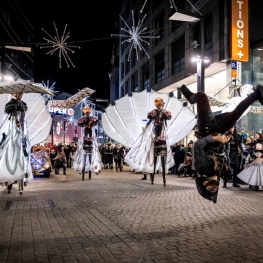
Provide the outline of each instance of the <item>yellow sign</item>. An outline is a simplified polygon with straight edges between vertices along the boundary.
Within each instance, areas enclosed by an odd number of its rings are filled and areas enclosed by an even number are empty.
[[[231,23],[230,30],[231,28],[230,53],[230,59],[243,62],[247,62],[249,59],[249,35],[248,12],[248,0],[231,0]]]

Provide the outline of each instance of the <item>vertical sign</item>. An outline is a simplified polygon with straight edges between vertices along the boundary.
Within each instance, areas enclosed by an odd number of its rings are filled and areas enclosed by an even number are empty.
[[[248,13],[248,0],[231,0],[231,23],[230,28],[231,32],[230,37],[231,37],[230,42],[230,59],[243,62],[247,62],[249,59],[249,36]]]
[[[232,81],[236,80],[236,84],[238,85],[242,83],[241,76],[241,62],[235,61],[230,62],[232,63],[231,68],[231,77]]]

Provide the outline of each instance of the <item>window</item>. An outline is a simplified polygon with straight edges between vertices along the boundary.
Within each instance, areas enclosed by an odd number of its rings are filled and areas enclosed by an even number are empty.
[[[124,77],[124,63],[121,63],[121,81]]]
[[[164,58],[164,51],[161,52],[157,55],[155,57],[155,83],[159,83],[160,82],[164,79],[165,75]]]
[[[160,44],[163,39],[165,35],[164,24],[164,13],[162,13],[162,14],[158,16],[154,23],[154,26],[156,31],[156,35],[160,37],[158,38],[156,38],[155,41],[155,45]]]
[[[144,40],[148,42],[146,43],[147,42],[143,42],[142,45],[145,50],[145,51],[143,50],[141,52],[142,56],[146,56],[144,55],[149,56],[144,52],[146,51],[148,53],[149,55],[150,49],[150,45],[148,43],[149,43],[149,39],[146,39]]]
[[[130,90],[130,80],[127,80],[125,83],[125,90],[124,93],[125,91],[124,95],[126,95]]]
[[[123,85],[121,88],[121,96],[122,98],[125,94],[125,87]]]
[[[185,35],[182,35],[177,41],[172,44],[172,74],[174,74],[179,72],[185,68]]]
[[[150,88],[150,82],[149,67],[149,63],[147,63],[143,66],[142,71],[143,69],[143,89],[147,89]]]
[[[138,71],[136,71],[132,76],[132,91],[135,92],[139,92],[138,81]]]
[[[136,50],[134,49],[132,50],[131,59],[131,67],[133,67],[138,63],[137,54]],[[139,55],[139,47],[138,49],[138,57]]]
[[[126,75],[130,70],[130,61],[128,61],[128,55],[126,55],[125,58],[125,66],[126,64],[125,70]]]
[[[213,28],[213,24],[212,15],[211,15],[207,17],[204,22],[204,31],[205,51],[205,56],[209,56],[212,55],[213,50],[212,47],[213,47],[212,40]]]

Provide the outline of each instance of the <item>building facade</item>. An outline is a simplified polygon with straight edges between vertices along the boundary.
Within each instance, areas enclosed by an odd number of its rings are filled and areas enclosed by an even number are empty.
[[[176,7],[171,8],[170,1],[166,0],[158,1],[130,0],[124,1],[120,14],[124,20],[119,19],[119,36],[123,33],[122,29],[132,25],[132,11],[134,15],[135,26],[147,14],[141,29],[147,28],[145,35],[156,35],[160,38],[148,38],[149,45],[142,43],[149,56],[143,50],[139,50],[139,56],[137,60],[135,49],[130,50],[132,43],[124,42],[125,38],[119,37],[119,44],[116,50],[115,59],[118,59],[118,63],[115,62],[113,67],[114,83],[111,87],[111,100],[120,98],[131,92],[139,92],[145,89],[152,89],[161,93],[173,92],[176,97],[181,99],[180,86],[185,83],[194,93],[198,90],[198,81],[203,77],[203,92],[221,102],[228,102],[230,96],[236,96],[237,92],[231,91],[241,85],[248,84],[254,85],[263,84],[261,65],[263,51],[257,49],[262,47],[262,36],[263,24],[260,20],[263,5],[262,1],[249,0],[224,0],[174,1]],[[253,113],[249,113],[239,121],[238,126],[244,126],[252,134],[263,129],[263,123],[258,121],[263,116]],[[235,46],[232,33],[236,26],[240,38],[236,41],[243,41],[247,38],[248,43],[243,45],[248,49],[248,59],[244,62],[239,56],[238,60],[231,54],[233,45]],[[189,14],[201,18],[196,21],[185,21],[173,20],[173,16],[178,10],[183,10]],[[203,76],[199,71],[197,62],[192,59],[199,57],[205,59]],[[241,12],[248,17],[247,21],[238,18],[234,22],[235,12]],[[220,107],[214,107],[213,111],[220,112]],[[128,61],[128,56],[131,51],[131,56]],[[257,102],[254,106],[261,106]],[[233,68],[233,61],[236,68]]]

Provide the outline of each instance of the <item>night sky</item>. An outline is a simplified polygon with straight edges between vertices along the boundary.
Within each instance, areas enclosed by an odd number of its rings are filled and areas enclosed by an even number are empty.
[[[74,54],[68,53],[75,67],[67,68],[65,61],[62,58],[62,68],[59,68],[58,50],[52,56],[45,53],[51,49],[40,49],[38,45],[35,50],[35,82],[40,82],[49,80],[50,85],[54,82],[56,82],[55,88],[73,94],[86,87],[96,90],[92,97],[97,98],[109,98],[110,83],[108,74],[111,68],[111,56],[113,45],[116,41],[110,34],[119,33],[115,24],[118,20],[121,7],[123,0],[105,1],[71,1],[69,5],[64,1],[59,1],[65,4],[59,5],[57,1],[49,1],[37,1],[37,4],[33,6],[26,3],[26,1],[22,3],[18,2],[21,9],[35,29],[35,42],[40,43],[47,43],[42,37],[51,38],[40,29],[45,29],[51,36],[55,36],[55,29],[52,22],[55,21],[58,31],[60,37],[64,30],[65,24],[67,24],[67,28],[66,32],[70,31],[70,37],[67,41],[68,44],[82,47],[79,49],[73,48]]]

